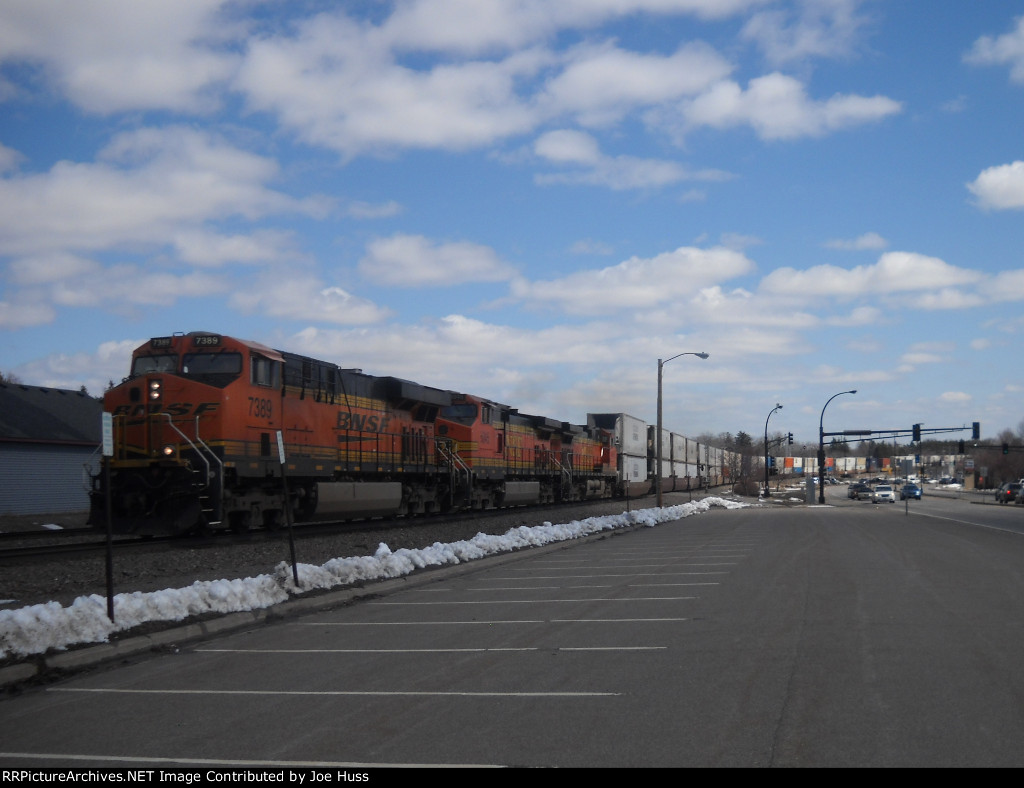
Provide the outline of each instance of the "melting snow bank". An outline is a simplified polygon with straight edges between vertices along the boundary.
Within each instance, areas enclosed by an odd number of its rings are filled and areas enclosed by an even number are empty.
[[[704,512],[714,506],[732,509],[743,508],[750,504],[711,497],[684,504],[589,518],[567,523],[514,528],[500,536],[479,533],[473,539],[393,552],[382,542],[374,555],[333,559],[320,566],[299,563],[297,567],[301,588],[295,586],[292,564],[282,561],[271,574],[232,580],[198,581],[185,588],[150,592],[118,593],[114,598],[114,624],[107,616],[107,597],[96,594],[80,597],[67,607],[53,602],[0,612],[0,658],[28,656],[77,644],[106,642],[112,633],[128,630],[148,622],[177,621],[209,613],[232,613],[267,608],[306,591],[348,585],[362,581],[397,578],[429,566],[454,565],[513,550],[588,536],[597,532],[640,525],[649,527]]]

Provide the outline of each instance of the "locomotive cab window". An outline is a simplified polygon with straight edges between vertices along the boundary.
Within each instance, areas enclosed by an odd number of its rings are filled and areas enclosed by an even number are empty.
[[[163,373],[173,373],[177,371],[178,358],[174,355],[166,354],[148,355],[136,357],[133,363],[132,370],[132,377],[154,372]]]
[[[240,353],[235,352],[201,353],[188,353],[183,356],[182,375],[188,378],[204,383],[222,388],[228,385],[239,377],[242,371],[242,357]]]
[[[477,409],[475,404],[468,403],[445,406],[441,412],[442,418],[458,422],[464,424],[471,424],[475,421],[477,413]]]
[[[278,388],[280,384],[280,366],[277,362],[260,355],[252,354],[250,360],[250,370],[251,382],[255,385],[263,386],[273,388]]]

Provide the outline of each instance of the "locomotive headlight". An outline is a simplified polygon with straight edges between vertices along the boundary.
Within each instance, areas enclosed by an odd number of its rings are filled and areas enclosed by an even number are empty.
[[[162,452],[165,457],[171,457],[175,452],[175,447],[171,444],[167,444],[162,447]]]
[[[161,394],[162,384],[162,380],[151,380],[149,383],[149,400],[156,400],[160,398]]]

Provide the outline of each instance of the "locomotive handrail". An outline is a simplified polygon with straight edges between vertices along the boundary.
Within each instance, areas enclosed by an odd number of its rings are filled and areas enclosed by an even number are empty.
[[[95,488],[95,481],[102,469],[94,473],[92,463],[97,454],[101,452],[103,446],[97,446],[82,465],[84,474],[82,479],[83,489],[87,492],[92,492]]]
[[[195,419],[195,433],[196,439],[203,447],[209,455],[216,461],[218,470],[218,495],[214,511],[215,518],[219,521],[223,518],[222,506],[224,487],[224,466],[222,461],[217,455],[200,436],[199,431],[199,416],[197,415]],[[209,465],[207,465],[207,477],[209,474]]]
[[[195,452],[199,459],[203,461],[206,467],[205,477],[203,487],[205,488],[209,487],[210,471],[210,464],[203,452],[196,446],[194,442],[185,435],[174,423],[171,414],[165,412],[161,414],[167,417],[169,425]],[[199,425],[199,418],[197,415],[196,420],[196,439],[218,464],[220,473],[219,478],[220,482],[223,477],[223,465],[220,460],[204,441],[200,438],[198,433]],[[214,512],[216,520],[221,517],[219,495]]]
[[[464,473],[466,480],[465,487],[467,500],[470,500],[472,489],[472,470],[458,454],[454,447],[454,443],[450,439],[442,438],[435,438],[435,446],[441,457],[447,461],[450,469],[454,474],[458,468],[458,472]]]

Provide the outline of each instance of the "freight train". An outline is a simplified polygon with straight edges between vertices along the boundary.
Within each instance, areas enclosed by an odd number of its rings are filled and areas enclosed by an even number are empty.
[[[516,409],[478,396],[435,388],[394,377],[382,377],[225,335],[203,331],[153,338],[133,351],[129,376],[104,394],[104,411],[110,414],[110,436],[104,468],[90,479],[90,524],[119,533],[179,535],[218,527],[243,532],[254,527],[277,528],[291,516],[298,520],[427,515],[455,511],[642,495],[651,492],[655,472],[662,474],[662,491],[725,484],[739,469],[740,457],[665,431],[662,463],[654,462],[655,429],[624,413],[589,414],[586,426],[521,413]]]

